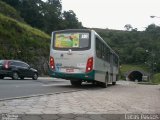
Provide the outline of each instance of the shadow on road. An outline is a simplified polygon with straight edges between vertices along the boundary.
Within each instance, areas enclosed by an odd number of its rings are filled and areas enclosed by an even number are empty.
[[[110,87],[112,86],[113,88],[113,85],[109,84],[107,87],[107,88],[102,88],[101,86],[94,84],[85,83],[80,86],[73,86],[70,84],[63,85],[65,84],[61,85],[51,86],[49,87],[53,87],[56,88],[54,87],[65,89],[69,89],[80,90],[78,89],[83,90],[88,90],[92,89],[93,90],[106,89]]]

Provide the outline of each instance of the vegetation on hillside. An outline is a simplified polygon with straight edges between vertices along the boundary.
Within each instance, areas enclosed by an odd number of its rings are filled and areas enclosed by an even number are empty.
[[[152,83],[160,84],[160,73],[158,73],[154,75],[152,79]]]
[[[60,29],[71,28],[77,28],[81,27],[81,24],[76,17],[75,13],[72,11],[66,11],[63,13],[61,13],[61,4],[59,0],[49,0],[45,2],[38,0],[0,0],[0,55],[0,59],[16,59],[24,61],[30,64],[30,65],[38,70],[40,74],[47,74],[48,61],[49,57],[50,40],[50,36],[47,34],[39,30],[39,29],[44,30],[46,32],[51,33],[51,31]],[[30,26],[24,23],[27,23],[31,25],[32,26]],[[36,28],[40,28],[38,29],[34,29]]]
[[[17,12],[14,8],[7,4],[1,1],[0,2],[0,13],[4,14],[4,15],[15,19],[19,21],[24,22],[22,18],[20,16],[19,12]]]
[[[33,28],[23,23],[21,23],[13,19],[0,14],[0,46],[1,44],[0,51],[0,59],[16,59],[25,61],[32,65],[34,67],[38,69],[40,73],[45,73],[46,71],[44,67],[44,66],[47,67],[47,63],[49,54],[49,50],[50,36],[44,33],[39,30]]]
[[[33,27],[35,27],[46,32],[50,34],[51,32],[55,30],[66,29],[78,28],[82,28],[82,24],[78,20],[75,13],[71,10],[62,12],[62,7],[61,0],[46,0],[46,2],[45,2],[42,0],[1,0],[3,1],[15,8],[18,12],[19,11],[21,16],[24,20],[26,22]]]
[[[149,67],[150,71],[155,72],[160,72],[160,59],[157,58],[160,58],[160,27],[153,24],[152,24],[148,26],[145,31],[135,31],[137,30],[127,31],[109,30],[108,29],[104,30],[105,29],[95,29],[113,49],[117,52],[120,57],[120,60],[121,64],[131,64],[144,65],[147,67]]]
[[[122,72],[123,74],[129,71],[134,70],[138,70],[146,72],[150,71],[149,70],[149,68],[145,66],[141,65],[136,65],[126,64],[122,64],[124,65],[120,65],[121,74]]]

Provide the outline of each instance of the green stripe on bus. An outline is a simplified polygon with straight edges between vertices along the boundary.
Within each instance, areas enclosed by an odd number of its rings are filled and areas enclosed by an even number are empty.
[[[90,80],[94,80],[95,76],[95,71],[94,70],[88,73],[72,73],[70,74],[58,72],[49,71],[50,76],[53,77],[57,78],[70,79],[74,79],[87,80],[85,81]]]

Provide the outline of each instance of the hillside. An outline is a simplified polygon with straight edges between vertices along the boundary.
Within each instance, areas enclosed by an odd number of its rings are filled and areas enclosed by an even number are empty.
[[[48,72],[47,71],[47,66],[49,55],[49,50],[50,36],[47,34],[26,24],[18,21],[16,20],[21,20],[23,19],[19,17],[15,9],[11,7],[7,7],[8,10],[3,10],[6,12],[2,12],[2,10],[2,9],[0,11],[0,46],[0,59],[15,59],[22,60],[29,63],[32,66],[39,70],[40,74]],[[12,17],[12,13],[11,11],[14,11],[14,15]],[[0,5],[3,5],[4,6],[4,5],[5,4],[0,2]],[[7,13],[6,11],[10,11]],[[4,8],[5,9],[6,7],[2,7]],[[1,6],[0,6],[0,8],[2,8]]]
[[[10,17],[18,21],[24,22],[22,18],[20,16],[19,12],[17,12],[14,8],[7,4],[1,1],[0,2],[0,13],[1,13],[6,16]]]

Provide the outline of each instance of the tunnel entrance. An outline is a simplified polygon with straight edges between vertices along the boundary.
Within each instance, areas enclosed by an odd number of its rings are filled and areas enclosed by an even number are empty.
[[[143,74],[141,72],[137,71],[132,71],[128,76],[128,78],[132,81],[138,80],[138,82],[142,81],[142,78]]]

